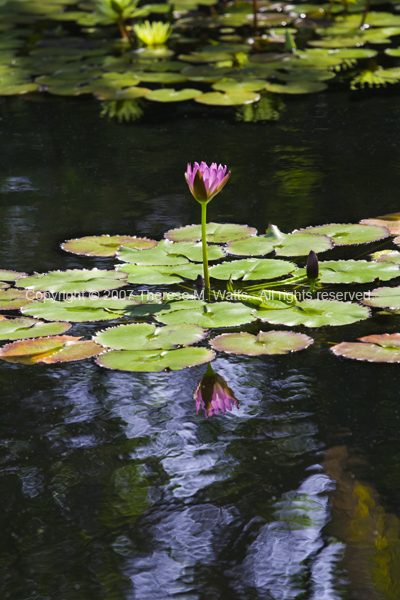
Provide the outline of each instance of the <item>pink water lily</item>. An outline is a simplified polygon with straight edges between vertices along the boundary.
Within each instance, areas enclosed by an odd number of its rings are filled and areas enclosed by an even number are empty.
[[[204,409],[206,417],[219,414],[220,411],[224,413],[228,410],[232,410],[233,406],[238,407],[240,402],[234,397],[234,392],[229,388],[224,378],[215,372],[209,363],[208,369],[196,389],[194,395],[196,402],[196,415],[202,407]]]
[[[201,203],[208,203],[216,194],[220,192],[228,180],[231,174],[229,171],[227,174],[227,167],[221,165],[217,166],[217,163],[212,163],[210,167],[203,161],[199,164],[195,162],[192,169],[191,163],[187,165],[187,170],[185,174],[186,181],[192,194],[197,201]]]

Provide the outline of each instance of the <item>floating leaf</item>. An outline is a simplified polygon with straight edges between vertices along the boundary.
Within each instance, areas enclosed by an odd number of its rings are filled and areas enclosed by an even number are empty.
[[[211,267],[209,271],[211,277],[219,279],[228,280],[231,278],[235,280],[242,278],[243,281],[270,279],[274,279],[295,271],[296,265],[290,262],[281,260],[249,258],[230,262],[225,262],[219,265]]]
[[[10,284],[3,282],[0,281],[0,290],[6,289],[10,287]]]
[[[126,273],[113,271],[101,270],[95,268],[91,270],[79,270],[55,271],[44,274],[38,274],[33,276],[21,278],[18,282],[19,286],[32,290],[39,290],[43,291],[73,293],[101,291],[119,288],[126,285]]]
[[[250,237],[257,234],[257,229],[245,225],[208,223],[206,231],[207,235],[207,241],[214,243],[224,243]],[[185,227],[170,230],[165,233],[164,237],[175,242],[186,241],[191,241],[195,242],[202,239],[201,232],[201,225],[190,225]]]
[[[0,290],[0,310],[13,310],[18,309],[30,303],[35,298],[30,296],[29,292],[22,290],[9,289],[5,290]]]
[[[188,88],[181,90],[177,91],[174,89],[167,88],[151,91],[146,95],[146,99],[159,102],[179,102],[194,99],[202,95],[202,92],[199,90]]]
[[[265,87],[266,81],[259,79],[251,79],[243,81],[229,80],[224,80],[216,83],[211,86],[215,90],[229,93],[236,92],[253,92],[261,90]]]
[[[27,364],[42,363],[51,364],[61,362],[68,362],[87,358],[98,355],[104,349],[93,341],[80,341],[81,337],[63,336],[53,336],[55,337],[38,338],[31,340],[25,340],[19,341],[3,346],[0,350],[0,359],[12,362]]]
[[[372,255],[374,261],[378,262],[379,263],[389,263],[396,264],[396,265],[400,264],[400,252],[396,251],[383,251],[380,253],[375,253],[380,255],[377,257],[374,256],[376,255]]]
[[[156,247],[146,250],[138,250],[122,247],[117,256],[120,260],[131,263],[141,265],[176,265],[188,263],[187,258],[175,253],[175,245],[169,240],[162,240]]]
[[[360,221],[360,224],[373,225],[381,226],[387,228],[391,235],[400,235],[400,213],[389,214],[384,216],[371,219],[365,219]]]
[[[284,85],[273,83],[267,82],[265,86],[266,90],[273,93],[286,94],[306,94],[319,92],[327,89],[327,85],[325,83],[316,81],[303,81],[299,80],[294,82],[290,82]]]
[[[284,234],[278,239],[268,235],[264,236],[252,237],[247,239],[229,243],[226,249],[228,254],[244,256],[261,256],[275,250],[277,256],[295,256],[308,255],[311,249],[318,253],[331,249],[333,245],[332,239],[324,235],[316,236],[301,232],[294,232],[296,233],[286,235]]]
[[[173,244],[171,251],[175,254],[181,254],[186,257],[190,260],[194,262],[203,262],[202,251],[202,242],[192,243],[194,242],[178,242]],[[220,246],[212,244],[211,246],[209,243],[207,253],[208,251],[208,261],[217,260],[223,258],[226,254],[225,249]]]
[[[148,95],[150,91],[148,88],[136,87],[137,86],[121,89],[116,89],[114,90],[106,88],[102,88],[99,84],[99,88],[93,89],[94,86],[89,87],[89,91],[93,91],[93,93],[98,99],[103,100],[132,100],[144,97]]]
[[[43,318],[49,321],[85,322],[116,319],[132,315],[134,308],[141,304],[139,295],[134,298],[125,299],[108,297],[98,298],[92,298],[72,297],[64,301],[57,301],[50,298],[40,301],[31,302],[31,304],[22,309],[22,313],[38,318]]]
[[[368,306],[382,308],[400,309],[400,287],[381,287],[383,288],[378,288],[366,293],[362,303]]]
[[[157,313],[156,318],[159,321],[166,324],[179,324],[183,323],[197,325],[207,328],[228,327],[236,327],[256,320],[252,314],[252,308],[241,303],[221,302],[206,305],[205,303],[198,301],[183,301],[174,303],[170,310],[161,311]]]
[[[187,81],[186,77],[180,73],[172,72],[141,72],[134,73],[142,82],[150,83],[171,84],[183,83]],[[189,90],[192,92],[195,91],[199,94],[202,93],[198,90]],[[174,90],[167,90],[170,91],[176,91]],[[188,90],[181,90],[184,91]]]
[[[57,335],[64,333],[71,328],[71,324],[64,322],[58,322],[48,323],[27,317],[7,318],[0,319],[0,340],[14,340],[48,336]]]
[[[319,263],[320,277],[321,283],[365,283],[374,281],[376,279],[380,279],[386,281],[399,276],[400,272],[398,265],[392,264],[384,264],[374,261],[370,262],[365,260],[345,260],[341,261],[328,261]]]
[[[171,266],[155,265],[156,266],[126,264],[122,265],[117,265],[117,270],[122,269],[128,274],[128,283],[152,285],[169,285],[175,283],[182,283],[183,279],[188,279],[195,280],[199,274],[203,275],[203,265],[188,263]]]
[[[366,307],[362,307],[356,304],[331,300],[318,300],[304,300],[289,308],[277,310],[271,309],[260,309],[252,313],[258,318],[263,321],[274,324],[280,324],[289,326],[304,325],[308,327],[319,327],[329,325],[333,326],[346,325],[369,318],[369,312]]]
[[[322,234],[332,238],[336,246],[337,245],[348,245],[368,243],[382,239],[389,236],[389,232],[385,227],[373,225],[345,224],[328,224],[330,225],[325,225],[307,228],[305,231],[311,233]]]
[[[103,353],[98,357],[96,361],[98,365],[111,369],[123,370],[137,372],[157,372],[173,370],[178,370],[199,365],[213,360],[215,356],[214,352],[206,348],[192,347],[188,347],[175,350],[136,351],[120,350],[115,350]]]
[[[144,323],[123,325],[114,328],[110,328],[98,333],[93,339],[98,343],[109,348],[120,350],[133,350],[137,351],[160,350],[166,350],[178,348],[180,346],[187,346],[201,341],[206,337],[207,332],[204,328],[194,325],[189,325],[181,324],[163,327],[157,327],[156,325]],[[0,333],[2,324],[0,320]]]
[[[285,354],[304,349],[313,343],[313,339],[306,335],[287,331],[272,331],[266,332],[260,331],[257,336],[245,332],[228,334],[223,334],[213,339],[210,343],[213,349],[233,354],[243,354],[251,356],[279,354]]]
[[[253,92],[235,92],[233,91],[228,93],[214,92],[206,93],[194,99],[196,102],[209,105],[230,106],[249,104],[256,102],[260,99],[260,95]]]
[[[188,67],[182,70],[182,73],[188,80],[196,82],[213,83],[221,80],[229,70],[229,68],[221,68],[210,66],[198,66],[194,67]]]
[[[332,347],[331,350],[335,355],[358,360],[372,362],[400,363],[400,333],[387,334],[371,335],[359,338],[361,343],[355,342],[343,342]]]
[[[157,245],[157,241],[146,238],[138,238],[135,236],[115,236],[103,235],[101,236],[90,236],[69,240],[60,245],[62,249],[69,252],[80,255],[108,257],[115,256],[120,247],[123,246],[139,250],[152,248]],[[1,271],[0,274],[1,279]]]

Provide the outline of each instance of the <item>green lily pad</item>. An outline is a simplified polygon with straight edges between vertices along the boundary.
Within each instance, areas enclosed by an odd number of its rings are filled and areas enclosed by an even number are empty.
[[[27,276],[27,274],[22,272],[18,272],[10,270],[0,270],[0,281],[10,281],[14,282],[24,276]]]
[[[81,341],[81,337],[63,336],[55,336],[53,337],[38,338],[31,340],[24,340],[5,345],[0,350],[0,359],[10,362],[28,364],[43,363],[50,364],[80,360],[98,355],[103,351],[103,347],[92,341]]]
[[[400,287],[381,287],[383,288],[378,288],[366,293],[362,303],[368,306],[373,307],[381,308],[400,309]]]
[[[215,90],[229,93],[236,92],[253,92],[261,90],[265,87],[266,81],[259,79],[250,79],[245,81],[227,80],[218,82],[212,85],[212,88]]]
[[[22,313],[28,315],[38,318],[42,318],[49,321],[86,322],[116,319],[132,315],[134,309],[141,304],[139,296],[132,298],[127,293],[127,299],[109,297],[95,298],[72,297],[64,301],[59,301],[52,298],[48,298],[44,300],[32,302],[21,310]]]
[[[378,53],[378,51],[370,49],[358,48],[344,48],[340,49],[336,49],[330,50],[328,52],[329,55],[345,59],[365,59],[375,57]]]
[[[199,90],[188,88],[181,90],[177,91],[171,88],[162,89],[151,91],[146,95],[146,99],[149,100],[159,102],[179,102],[194,99],[202,95],[202,92]]]
[[[274,309],[259,309],[253,313],[256,317],[265,322],[290,326],[303,325],[308,327],[335,326],[346,325],[369,318],[369,310],[365,307],[355,304],[347,302],[341,302],[333,300],[314,300],[304,300],[289,308],[276,310]]]
[[[146,238],[138,238],[135,236],[115,236],[104,235],[100,236],[90,236],[69,240],[61,244],[61,248],[65,251],[80,255],[91,256],[110,257],[115,256],[120,247],[123,246],[139,250],[152,248],[157,245],[157,241]],[[1,270],[0,272],[0,280],[1,278]]]
[[[176,283],[182,283],[183,279],[188,279],[195,280],[199,274],[203,276],[203,266],[199,264],[186,263],[171,266],[157,265],[152,266],[148,265],[137,265],[131,264],[117,265],[116,270],[122,269],[128,276],[128,283],[152,285],[170,285]]]
[[[232,54],[224,52],[215,50],[215,53],[207,52],[193,52],[189,55],[183,54],[179,55],[178,59],[182,61],[194,63],[206,63],[210,64],[233,60],[232,59]],[[218,49],[218,46],[214,47]]]
[[[375,261],[357,260],[344,260],[342,261],[328,261],[319,263],[320,276],[319,280],[323,283],[367,283],[379,279],[383,281],[387,281],[396,277],[400,276],[400,270],[398,265],[392,263],[386,264],[379,263]]]
[[[332,347],[331,350],[335,355],[358,360],[372,362],[400,363],[400,333],[393,334],[389,334],[371,335],[359,338],[360,342],[343,342]]]
[[[18,280],[18,286],[31,290],[36,290],[52,292],[78,293],[85,292],[95,292],[114,289],[122,287],[126,284],[126,273],[113,271],[101,270],[96,268],[91,270],[79,270],[55,271],[22,278]]]
[[[400,48],[386,48],[384,51],[384,53],[390,56],[395,57],[400,57]]]
[[[0,280],[0,290],[2,290],[6,289],[10,287],[10,284],[5,282],[1,282]]]
[[[378,263],[389,263],[399,265],[400,263],[400,252],[396,251],[388,251],[376,258],[375,257],[372,259]]]
[[[189,325],[181,324],[163,327],[157,327],[156,325],[144,323],[126,325],[110,328],[98,333],[93,339],[98,343],[108,348],[119,350],[127,350],[144,351],[177,349],[180,346],[186,346],[194,344],[203,340],[206,336],[207,332],[204,328],[194,325]],[[0,320],[0,333],[2,323]]]
[[[24,94],[34,92],[38,89],[38,85],[34,83],[27,82],[25,83],[20,83],[13,85],[0,85],[0,95],[8,96]]]
[[[296,265],[290,262],[276,259],[265,259],[249,258],[224,263],[214,266],[209,269],[210,276],[219,279],[228,280],[231,278],[234,280],[241,279],[245,281],[269,279],[274,279],[289,274],[296,270]]]
[[[103,353],[96,359],[97,365],[110,369],[138,372],[157,372],[174,370],[178,370],[199,365],[213,360],[215,356],[214,352],[206,348],[191,347],[174,350],[135,351],[121,350],[115,350]]]
[[[196,82],[213,83],[217,82],[224,78],[226,74],[231,69],[227,67],[199,66],[193,66],[185,68],[181,72],[188,80]]]
[[[207,241],[214,243],[224,243],[250,237],[256,235],[257,231],[256,229],[245,225],[209,223],[208,222],[206,231],[207,235]],[[201,225],[190,225],[188,226],[170,230],[165,233],[164,237],[175,242],[186,241],[191,241],[195,242],[201,240]]]
[[[266,332],[260,331],[257,336],[244,332],[223,334],[211,340],[210,344],[214,350],[221,351],[232,354],[244,354],[250,356],[282,354],[286,354],[304,349],[313,343],[313,339],[306,335],[287,331],[272,331]]]
[[[134,74],[143,82],[151,83],[170,84],[183,83],[187,81],[186,77],[180,73],[160,72],[138,72]]]
[[[196,262],[203,262],[202,251],[202,242],[178,242],[173,244],[173,246],[170,251],[171,253],[176,254],[180,254],[186,257],[191,261]],[[207,248],[208,260],[209,261],[217,260],[223,258],[226,254],[225,249],[220,246],[213,244],[208,244]]]
[[[138,87],[135,86],[122,89],[111,89],[105,88],[100,85],[100,83],[98,88],[94,84],[90,86],[90,91],[100,100],[132,100],[144,97],[148,95],[150,91],[148,88]]]
[[[206,305],[205,303],[198,301],[183,301],[174,303],[171,309],[159,312],[155,315],[157,320],[168,325],[185,323],[183,324],[197,325],[207,328],[230,327],[240,326],[256,320],[252,313],[252,308],[241,303],[221,302]]]
[[[140,58],[167,59],[174,55],[173,51],[166,48],[153,48],[150,47],[146,48],[141,48],[135,52],[139,54]]]
[[[260,95],[254,92],[235,92],[233,91],[228,93],[214,92],[206,93],[194,100],[197,102],[208,105],[231,106],[255,103],[260,99]]]
[[[14,310],[19,309],[29,303],[34,299],[30,297],[29,293],[25,290],[5,289],[7,290],[0,290],[0,310]]]
[[[57,322],[49,323],[26,317],[18,317],[16,318],[4,318],[0,320],[0,340],[13,340],[24,339],[48,336],[57,335],[64,333],[71,328],[71,324],[64,322]]]
[[[367,243],[383,239],[389,236],[389,232],[385,227],[373,225],[345,224],[329,224],[325,225],[307,228],[304,232],[326,235],[332,238],[336,246],[337,245],[350,245]]]
[[[121,260],[131,263],[141,265],[176,265],[188,263],[188,259],[178,253],[175,253],[175,247],[174,243],[166,239],[159,242],[159,243],[156,247],[146,250],[134,250],[136,249],[122,247],[116,256]]]
[[[282,234],[281,238],[277,239],[268,235],[264,236],[255,236],[247,239],[229,243],[226,249],[228,254],[243,256],[261,256],[267,254],[275,249],[276,256],[304,256],[309,254],[311,249],[318,253],[331,249],[334,245],[332,239],[324,235],[316,236],[301,232],[296,232],[288,235]]]
[[[306,94],[319,92],[327,89],[327,85],[325,83],[317,81],[305,81],[297,80],[299,81],[290,82],[284,85],[273,83],[267,82],[265,86],[266,90],[273,93],[286,94]]]

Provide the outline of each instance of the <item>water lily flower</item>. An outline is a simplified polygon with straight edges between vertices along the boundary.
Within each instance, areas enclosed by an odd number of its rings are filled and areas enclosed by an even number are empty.
[[[221,165],[217,166],[217,163],[212,163],[210,167],[203,161],[199,164],[195,162],[192,169],[191,163],[187,165],[187,169],[185,176],[187,182],[190,190],[195,199],[201,203],[208,203],[216,194],[220,192],[229,179],[231,172],[226,173],[227,167]]]
[[[239,407],[239,402],[234,396],[234,392],[229,388],[224,378],[215,372],[209,363],[207,370],[197,387],[194,394],[194,398],[196,401],[196,415],[202,407],[204,409],[206,418],[210,416],[219,414],[220,411],[226,414],[226,410],[232,410],[233,406]]]
[[[149,46],[156,46],[165,44],[172,32],[172,30],[169,23],[164,23],[159,21],[150,23],[147,19],[144,23],[134,25],[133,29],[137,37],[145,44]]]
[[[203,266],[205,288],[208,292],[210,288],[210,284],[208,266],[207,250],[206,227],[206,208],[207,204],[224,186],[232,173],[226,171],[228,167],[212,163],[209,168],[203,160],[199,165],[196,161],[192,168],[191,164],[187,164],[187,169],[185,176],[187,182],[190,190],[195,199],[201,204],[201,220],[202,242]]]

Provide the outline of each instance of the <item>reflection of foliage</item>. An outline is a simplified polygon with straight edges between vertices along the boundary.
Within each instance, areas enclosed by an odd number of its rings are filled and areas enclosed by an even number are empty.
[[[315,156],[303,153],[307,148],[278,147],[275,149],[279,154],[279,162],[284,166],[276,171],[275,178],[279,183],[280,193],[286,196],[296,196],[304,199],[308,198],[313,189],[322,181],[323,173],[315,167]]]
[[[135,35],[145,44],[150,46],[155,45],[160,45],[165,44],[169,37],[171,33],[171,29],[169,23],[164,23],[160,21],[150,23],[147,19],[144,23],[134,25],[133,28]]]
[[[270,93],[265,93],[257,103],[247,104],[241,106],[237,109],[236,114],[237,120],[247,122],[270,121],[277,121],[280,117],[280,113],[285,107],[284,103],[278,95]]]
[[[148,482],[140,472],[136,465],[128,465],[114,471],[113,478],[115,495],[113,500],[107,504],[105,515],[107,519],[120,516],[129,517],[136,516],[141,514],[149,507],[148,488]]]
[[[96,0],[96,7],[103,15],[107,17],[112,21],[117,22],[121,19],[125,20],[133,16],[134,11],[138,3],[138,0]]]
[[[119,123],[133,121],[140,119],[143,115],[143,111],[141,103],[139,99],[135,99],[131,100],[115,100],[102,103],[101,117],[106,116],[113,118],[118,118]]]

